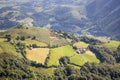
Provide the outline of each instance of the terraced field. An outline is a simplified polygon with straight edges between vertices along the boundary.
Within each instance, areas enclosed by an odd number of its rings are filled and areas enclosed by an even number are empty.
[[[49,49],[47,48],[35,48],[31,50],[26,50],[27,52],[26,57],[30,60],[38,62],[36,63],[42,63],[43,65],[45,61],[47,56],[49,53]]]

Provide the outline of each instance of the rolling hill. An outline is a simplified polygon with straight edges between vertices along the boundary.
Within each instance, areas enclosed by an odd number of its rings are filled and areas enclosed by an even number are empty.
[[[28,26],[24,25],[19,25],[17,26],[7,30],[3,31],[0,32],[0,62],[1,60],[0,67],[0,71],[1,77],[0,79],[4,80],[7,79],[21,79],[30,80],[28,79],[36,80],[40,79],[49,80],[59,80],[60,74],[62,79],[62,80],[66,80],[64,78],[68,79],[68,80],[73,78],[71,78],[73,74],[78,76],[79,78],[82,74],[82,76],[86,77],[86,72],[84,72],[84,70],[97,69],[99,68],[94,68],[93,66],[99,65],[101,69],[104,64],[109,66],[106,68],[110,68],[111,71],[111,66],[116,67],[115,72],[110,72],[113,73],[120,74],[118,70],[116,70],[120,68],[116,66],[118,66],[120,57],[119,56],[119,48],[120,42],[118,41],[108,39],[97,38],[78,36],[74,35],[70,33],[66,33],[61,31],[55,31],[44,28]],[[81,51],[85,50],[84,51],[79,53],[76,51]],[[98,76],[100,77],[104,75],[101,75],[97,75]],[[87,68],[85,67],[90,67],[91,68]],[[98,72],[98,74],[102,73]],[[93,77],[92,77],[90,78],[95,78]],[[84,79],[82,78],[81,78],[79,79]]]
[[[104,0],[100,1],[102,0],[68,0],[50,0],[46,2],[47,1],[41,0],[35,0],[37,1],[31,0],[25,0],[21,1],[7,0],[5,1],[1,0],[0,3],[1,4],[0,9],[0,29],[7,29],[22,23],[26,24],[30,26],[36,26],[47,27],[53,30],[63,30],[61,31],[76,33],[74,34],[86,35],[90,34],[96,36],[105,36],[110,37],[114,39],[120,39],[119,35],[120,31],[118,28],[119,28],[119,20],[120,22],[119,15],[120,8],[119,3],[120,3],[119,1],[111,0],[110,1]]]
[[[120,78],[120,31],[119,27],[120,23],[120,0],[0,0],[0,80],[119,80]]]

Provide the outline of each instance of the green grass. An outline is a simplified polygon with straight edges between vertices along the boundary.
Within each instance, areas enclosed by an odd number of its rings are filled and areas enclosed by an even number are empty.
[[[28,39],[25,40],[20,42],[27,44],[25,45],[29,46],[28,45],[36,44],[38,46],[49,46],[47,44],[39,41]]]
[[[78,48],[87,48],[89,44],[88,44],[84,42],[79,42],[75,43],[72,45]]]
[[[0,53],[5,53],[12,54],[16,56],[22,57],[20,53],[17,53],[15,48],[14,47],[14,46],[7,42],[0,42]]]
[[[110,43],[106,43],[101,45],[98,45],[96,46],[103,47],[113,50],[111,51],[116,51],[119,45],[120,45],[120,41],[110,41]]]
[[[64,56],[66,56],[70,57],[74,55],[75,55],[75,53],[72,47],[68,45],[66,46],[64,46],[56,48],[50,50],[50,58],[48,62],[48,66],[52,66],[53,65],[58,66],[59,64],[59,59]]]
[[[4,38],[0,38],[0,42],[3,42],[7,39]]]
[[[99,63],[100,62],[99,59],[96,58],[96,56],[85,54],[76,54],[76,55],[70,58],[70,62],[77,65],[81,66],[85,64],[87,62],[94,62]]]
[[[38,27],[22,26],[24,27],[17,28],[19,27],[15,27],[8,30],[0,34],[0,36],[4,36],[9,34],[10,36],[11,34],[12,38],[16,38],[18,36],[25,36],[27,38],[29,35],[32,39],[33,36],[36,36],[36,40],[47,43],[48,45],[50,40],[49,36],[50,38],[49,30],[47,29],[42,28]]]
[[[55,36],[57,36],[55,40],[52,41],[50,38],[51,37],[51,33],[55,33],[50,31],[50,30],[43,28],[38,27],[24,26],[20,26],[22,27],[18,26],[13,28],[12,28],[3,32],[0,32],[0,37],[5,37],[7,35],[11,35],[12,39],[14,40],[18,37],[19,37],[23,36],[27,39],[31,38],[30,39],[34,37],[35,35],[35,40],[41,42],[46,43],[48,46],[50,44],[52,46],[59,46],[68,45],[69,44],[67,40],[61,37],[60,39],[59,36],[58,37],[56,33]],[[29,44],[31,42],[40,44],[38,42],[27,40],[29,41],[24,43]],[[43,43],[42,45],[44,45]]]
[[[67,40],[63,39],[57,39],[53,41],[51,41],[51,46],[57,46],[68,45],[69,44]]]

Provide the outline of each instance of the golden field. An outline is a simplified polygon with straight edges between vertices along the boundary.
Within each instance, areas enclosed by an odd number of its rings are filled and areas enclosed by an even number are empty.
[[[43,65],[45,61],[47,56],[49,53],[49,48],[35,48],[31,50],[27,50],[27,52],[26,56],[29,60],[36,61],[38,63],[42,63]]]

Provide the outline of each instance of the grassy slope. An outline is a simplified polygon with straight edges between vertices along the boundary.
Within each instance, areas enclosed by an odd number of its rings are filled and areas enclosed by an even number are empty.
[[[106,43],[101,45],[96,45],[100,47],[104,47],[112,50],[112,51],[116,51],[117,47],[120,45],[120,41],[110,41],[110,43]]]
[[[24,37],[32,36],[30,37],[36,36],[36,40],[41,41],[47,43],[49,43],[50,39],[49,41],[50,33],[49,35],[49,30],[38,27],[32,27],[28,26],[30,27],[22,26],[24,27],[18,28],[19,27],[12,28],[2,33],[1,32],[1,36],[6,36],[4,35],[9,34],[14,38],[16,38],[18,36],[26,36]]]
[[[28,39],[24,40],[26,41],[21,41],[21,42],[26,44],[28,46],[34,44],[36,44],[38,46],[49,46],[45,43],[34,40]]]
[[[78,42],[72,45],[75,46],[78,48],[87,48],[89,44],[88,44],[84,42]]]
[[[22,57],[20,53],[17,53],[15,48],[14,47],[14,46],[7,42],[0,42],[0,53],[7,53],[12,54],[16,56]]]
[[[51,41],[51,46],[55,46],[53,45],[60,46],[69,44],[67,40],[63,39],[57,39],[53,41]]]
[[[0,38],[0,42],[3,42],[7,39],[4,38]]]
[[[66,44],[69,44],[67,40],[61,37],[60,39],[59,37],[61,36],[59,36],[56,34],[53,35],[56,36],[57,36],[55,40],[51,40],[52,35],[49,33],[53,33],[49,30],[44,28],[37,27],[25,26],[18,27],[20,26],[16,27],[15,27],[3,32],[0,32],[0,36],[3,37],[5,37],[5,35],[11,35],[13,40],[14,39],[18,36],[21,37],[21,36],[25,36],[26,38],[31,37],[31,38],[35,36],[37,41],[43,42],[52,45],[50,46],[55,46],[53,45],[58,46],[62,46]],[[34,41],[35,42],[29,40],[24,43],[34,42],[33,43],[38,43]]]
[[[55,66],[59,65],[59,59],[64,56],[70,56],[68,57],[75,55],[75,53],[72,47],[68,45],[67,46],[63,46],[58,48],[51,49],[50,52],[50,58],[48,64],[48,66],[57,65]]]
[[[36,63],[42,63],[43,65],[45,61],[47,56],[49,53],[49,49],[47,48],[34,48],[36,49],[28,50],[27,51],[26,57],[30,60],[38,62]]]
[[[70,58],[70,62],[77,65],[81,66],[85,64],[83,63],[90,62],[94,62],[99,63],[100,62],[96,57],[95,55],[90,55],[86,53],[87,54],[77,54],[74,56]]]

